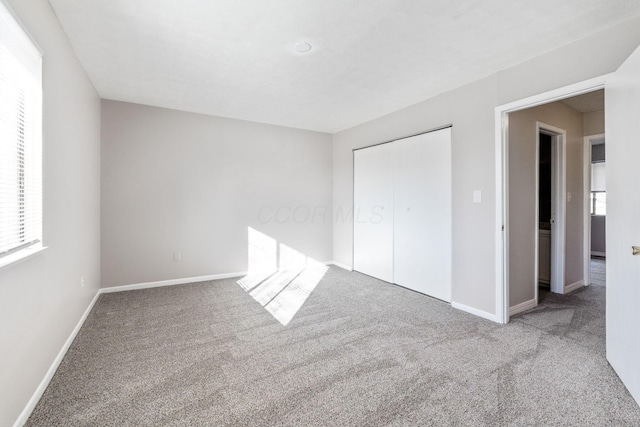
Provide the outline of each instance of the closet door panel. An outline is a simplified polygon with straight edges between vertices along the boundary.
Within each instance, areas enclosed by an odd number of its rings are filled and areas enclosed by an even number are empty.
[[[354,270],[380,279],[389,282],[393,282],[393,181],[393,154],[394,148],[389,143],[354,151],[354,266]]]
[[[396,147],[395,157],[394,214],[394,283],[448,302],[451,300],[452,215],[451,184],[451,129],[449,128],[393,142]]]

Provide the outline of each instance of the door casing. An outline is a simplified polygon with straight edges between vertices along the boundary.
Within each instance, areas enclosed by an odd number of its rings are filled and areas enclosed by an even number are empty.
[[[496,291],[496,320],[501,323],[509,323],[509,246],[508,239],[509,235],[508,198],[509,183],[508,178],[508,142],[509,124],[508,115],[513,112],[561,100],[567,98],[598,90],[603,89],[607,80],[613,74],[606,74],[591,79],[501,105],[495,108],[495,156],[496,172],[495,183],[496,187],[495,256]]]
[[[536,122],[536,154],[537,160],[536,177],[535,218],[536,224],[535,247],[535,279],[533,284],[536,304],[537,306],[538,302],[539,242],[539,168],[540,146],[539,136],[541,132],[552,137],[552,179],[551,206],[552,212],[551,241],[551,291],[555,293],[564,293],[566,233],[566,211],[565,207],[566,193],[566,130],[540,122]]]

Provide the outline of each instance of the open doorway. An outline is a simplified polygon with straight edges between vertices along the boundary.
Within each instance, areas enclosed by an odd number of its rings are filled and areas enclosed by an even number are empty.
[[[584,174],[584,136],[595,129],[604,134],[604,90],[592,92],[509,112],[506,119],[508,126],[506,130],[508,193],[506,211],[507,267],[508,299],[506,311],[508,317],[533,309],[550,293],[563,295],[588,285],[591,277],[591,250],[587,258],[586,234],[590,232],[592,224],[585,210],[595,200],[600,203],[601,196],[586,192]]]
[[[606,287],[587,286],[585,281],[579,294],[601,294],[591,313],[586,312],[576,313],[575,309],[582,298],[573,298],[573,308],[569,308],[562,320],[578,319],[583,331],[595,338],[595,344],[604,350],[606,344],[606,358],[635,399],[640,402],[640,379],[637,358],[640,349],[637,337],[637,326],[640,322],[640,313],[637,309],[639,274],[637,258],[632,258],[640,254],[640,246],[637,241],[640,224],[637,220],[640,210],[640,199],[628,195],[638,193],[639,181],[635,178],[640,150],[640,145],[634,143],[640,134],[637,121],[640,111],[640,49],[636,49],[614,73],[604,75],[498,106],[495,110],[496,160],[496,224],[495,255],[497,320],[503,323],[509,322],[511,263],[509,251],[511,214],[510,209],[509,143],[510,119],[513,112],[593,92],[606,88],[606,114],[601,114],[601,132],[593,132],[584,124],[583,135],[604,134],[604,121],[606,116],[607,160],[609,165],[606,184],[608,193],[607,256],[609,267],[606,275],[608,283]],[[588,246],[580,245],[580,251],[583,256],[588,253]],[[586,197],[581,197],[584,206],[589,206]],[[581,221],[583,228],[587,227],[588,221]]]
[[[538,210],[539,214],[538,243],[538,302],[542,301],[549,293],[551,289],[551,262],[552,258],[551,233],[553,201],[552,194],[553,179],[552,172],[552,136],[539,131],[538,137],[539,141],[538,168],[539,175],[538,180]]]
[[[554,165],[553,146],[553,136],[540,130],[538,134],[538,218],[538,265],[537,269],[538,273],[538,294],[537,299],[538,303],[546,298],[551,290],[551,268],[553,255],[552,248],[552,228],[553,220],[552,213],[555,207],[552,191],[554,184],[553,163]]]
[[[550,292],[563,293],[564,279],[564,251],[566,241],[564,205],[565,182],[566,176],[565,146],[566,130],[542,123],[537,122],[537,169],[538,173],[536,197],[538,202],[536,210],[538,215],[536,222],[537,227],[537,252],[536,270],[538,274],[537,285],[535,289],[535,302],[536,306]]]

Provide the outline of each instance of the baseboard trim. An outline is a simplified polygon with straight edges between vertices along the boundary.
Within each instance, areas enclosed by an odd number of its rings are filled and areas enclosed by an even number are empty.
[[[584,280],[580,280],[564,287],[564,292],[565,294],[573,291],[586,285]]]
[[[218,274],[185,278],[173,279],[160,281],[139,283],[137,284],[125,285],[101,288],[101,293],[110,293],[134,290],[168,286],[207,281],[241,277],[246,276],[248,272],[236,272],[234,273]]]
[[[349,271],[353,271],[352,267],[348,265],[335,261],[331,261],[327,262],[328,265],[332,265],[343,269]]]
[[[456,309],[463,311],[497,323],[501,323],[497,315],[472,307],[453,301],[452,300],[451,306]]]
[[[529,300],[511,307],[509,309],[509,315],[512,316],[528,310],[534,308],[538,305],[535,298],[530,300]]]
[[[606,257],[606,252],[595,251],[591,251],[591,255],[593,256]]]
[[[99,289],[67,339],[46,373],[43,379],[27,403],[27,404],[13,425],[15,427],[21,427],[25,424],[41,398],[67,352],[80,330],[99,297],[101,293],[101,289]]]

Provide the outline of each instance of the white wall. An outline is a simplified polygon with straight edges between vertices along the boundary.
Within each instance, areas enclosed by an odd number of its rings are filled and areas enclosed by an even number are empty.
[[[224,273],[248,271],[247,233],[250,227],[318,261],[330,261],[332,257],[332,151],[331,136],[327,134],[112,101],[102,102],[102,287]],[[172,255],[177,251],[181,251],[181,261],[175,262]]]
[[[570,285],[583,279],[583,146],[583,114],[560,102],[557,102],[519,111],[509,114],[509,241],[510,307],[535,299],[535,235],[537,231],[536,216],[536,121],[566,130],[566,157],[565,178],[567,194],[571,193],[572,199],[565,204],[566,220],[565,272],[565,285]]]
[[[352,207],[352,149],[396,138],[447,124],[453,124],[452,144],[453,200],[453,301],[493,314],[496,313],[495,300],[496,279],[495,274],[495,158],[494,112],[495,106],[614,71],[640,42],[640,20],[634,19],[468,85],[334,135],[334,209],[338,218],[334,228],[334,259],[350,266],[352,259],[352,218],[348,215],[340,216]],[[473,204],[472,190],[482,190],[482,204]]]
[[[49,249],[31,258],[0,271],[0,385],[0,426],[11,425],[22,411],[100,286],[99,239],[100,100],[75,55],[48,2],[40,0],[9,0],[8,3],[43,50],[43,117],[44,243]],[[84,275],[86,284],[83,289],[80,285],[80,278]]]

